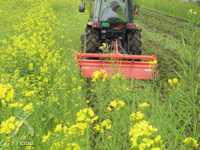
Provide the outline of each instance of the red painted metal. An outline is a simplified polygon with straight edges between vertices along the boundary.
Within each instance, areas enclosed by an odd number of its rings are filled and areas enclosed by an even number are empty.
[[[79,68],[85,77],[93,77],[93,73],[96,71],[105,70],[107,74],[107,77],[111,77],[116,74],[119,73],[124,77],[127,79],[151,79],[155,78],[153,77],[158,75],[158,74],[156,70],[156,64],[153,64],[149,62],[137,61],[133,61],[138,59],[143,60],[157,61],[157,56],[155,55],[150,56],[140,55],[125,55],[118,52],[118,45],[116,41],[114,44],[114,52],[109,54],[103,54],[83,53],[79,53],[75,50],[75,58],[78,62]],[[89,60],[83,58],[88,58],[86,57],[95,58],[100,58],[97,60]]]

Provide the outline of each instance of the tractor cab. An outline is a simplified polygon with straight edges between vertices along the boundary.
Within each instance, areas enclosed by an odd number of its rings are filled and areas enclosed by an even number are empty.
[[[126,35],[127,25],[129,23],[133,23],[133,14],[131,10],[132,10],[132,5],[130,5],[128,4],[132,1],[124,0],[120,0],[116,1],[110,0],[96,0],[94,4],[93,14],[92,19],[93,25],[92,27],[97,30],[99,31],[99,38],[104,41],[106,39],[121,38],[119,39],[124,40],[126,39]]]
[[[129,1],[125,0],[120,1],[106,0],[97,0],[95,4],[94,3],[94,8],[96,8],[97,9],[93,9],[93,14],[94,14],[93,18],[93,22],[123,22],[127,22],[129,21],[129,17],[132,16],[131,14],[129,15],[127,7],[128,6],[127,3]],[[131,20],[133,19],[132,17]]]

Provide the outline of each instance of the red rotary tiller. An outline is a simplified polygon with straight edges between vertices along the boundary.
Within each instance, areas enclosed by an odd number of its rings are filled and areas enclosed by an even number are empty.
[[[112,77],[116,74],[118,73],[123,77],[127,79],[139,79],[143,80],[150,79],[148,80],[155,79],[156,79],[158,74],[156,70],[157,56],[155,55],[150,56],[142,55],[130,55],[122,54],[118,52],[118,42],[114,42],[114,49],[113,53],[105,54],[85,53],[80,52],[79,54],[76,50],[74,54],[75,59],[78,63],[79,68],[81,72],[82,72],[84,77],[91,78],[93,77],[93,73],[96,71],[105,70],[107,74],[107,77]],[[140,60],[148,60],[148,62],[142,61]],[[86,59],[89,58],[96,58],[95,60],[93,59]]]

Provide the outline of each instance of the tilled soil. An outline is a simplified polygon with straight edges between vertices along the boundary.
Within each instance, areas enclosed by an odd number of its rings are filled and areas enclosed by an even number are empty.
[[[143,51],[142,54],[145,55],[157,55],[158,59],[158,65],[157,69],[159,73],[159,77],[158,80],[162,80],[167,81],[167,79],[172,78],[176,78],[176,73],[175,75],[174,70],[179,71],[179,66],[175,63],[175,59],[180,61],[179,55],[177,51],[178,47],[177,45],[181,45],[182,43],[182,38],[181,34],[187,35],[190,30],[191,26],[187,21],[164,14],[151,10],[145,8],[141,8],[139,14],[135,16],[135,23],[139,25],[139,26],[142,30],[142,47]]]

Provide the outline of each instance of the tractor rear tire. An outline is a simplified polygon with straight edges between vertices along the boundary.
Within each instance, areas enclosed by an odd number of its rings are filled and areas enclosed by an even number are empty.
[[[140,31],[136,29],[137,30],[131,31],[128,35],[128,40],[129,54],[134,55],[141,55],[142,51],[141,46],[142,45],[141,38],[141,31]]]
[[[86,28],[86,30],[85,34],[81,36],[82,45],[85,53],[98,53],[99,46],[98,41],[98,36],[97,32],[93,29],[89,28]]]

